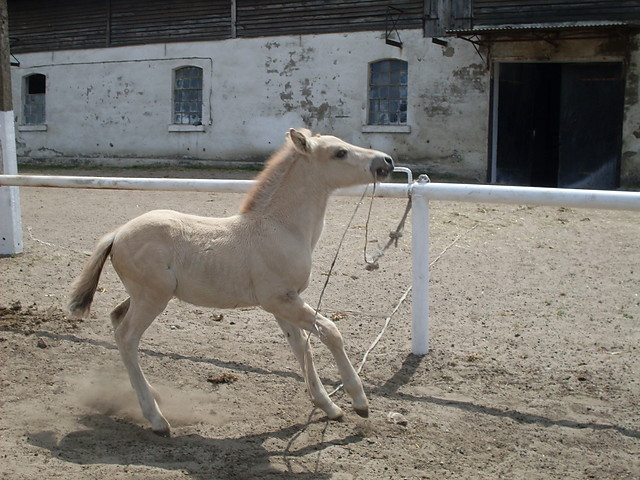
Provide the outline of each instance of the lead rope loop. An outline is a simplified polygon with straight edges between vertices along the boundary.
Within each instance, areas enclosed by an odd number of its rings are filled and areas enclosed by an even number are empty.
[[[389,233],[389,239],[386,244],[382,249],[378,248],[378,252],[369,260],[367,253],[369,225],[375,193],[375,183],[370,203],[365,228],[365,242],[363,252],[366,265],[366,270],[371,271],[379,269],[378,261],[386,252],[392,244],[397,248],[398,240],[403,236],[403,232],[407,218],[412,206],[412,200],[410,195],[408,198],[404,213],[396,229]]]

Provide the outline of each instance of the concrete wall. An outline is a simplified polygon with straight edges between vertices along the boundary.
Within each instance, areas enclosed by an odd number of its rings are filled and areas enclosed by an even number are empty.
[[[277,37],[28,54],[19,55],[21,66],[12,68],[19,160],[23,162],[86,163],[129,165],[154,163],[177,164],[185,160],[222,164],[232,161],[262,161],[281,143],[285,132],[291,127],[306,126],[315,132],[334,134],[356,144],[389,152],[399,164],[418,165],[430,173],[486,182],[489,160],[490,71],[470,43],[450,37],[445,47],[434,44],[420,30],[401,32],[403,49],[386,45],[380,32]],[[640,185],[640,36],[634,36],[630,46],[615,40],[564,40],[554,45],[548,42],[496,42],[487,57],[490,62],[571,62],[624,61],[627,73],[625,99],[621,175],[622,186]],[[385,58],[405,59],[409,69],[408,128],[366,126],[368,63]],[[196,65],[204,70],[204,92],[203,127],[172,127],[172,70],[187,65]],[[47,130],[22,127],[22,88],[24,76],[34,73],[47,75]]]
[[[621,184],[623,185],[636,187],[640,185],[640,34],[633,38],[629,56],[630,54],[627,70],[627,74],[625,94],[625,113],[623,131],[623,142],[621,166]]]
[[[333,133],[353,143],[380,149],[392,154],[400,164],[425,163],[431,172],[450,173],[482,181],[486,180],[489,95],[489,73],[470,43],[452,38],[446,48],[434,44],[417,31],[402,31],[403,49],[386,45],[380,32],[263,38],[29,54],[19,54],[20,66],[12,69],[17,121],[18,156],[23,160],[86,161],[137,164],[150,159],[195,159],[212,161],[263,160],[282,140],[289,127],[305,126],[319,133]],[[366,133],[368,63],[387,58],[407,60],[409,70],[408,133],[396,128],[376,128]],[[204,69],[204,96],[203,127],[169,132],[172,119],[172,70],[185,65],[196,65]],[[47,76],[46,132],[22,127],[21,96],[24,75],[39,73]]]

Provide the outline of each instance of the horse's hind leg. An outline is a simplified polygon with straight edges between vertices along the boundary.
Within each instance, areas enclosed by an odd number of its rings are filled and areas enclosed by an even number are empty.
[[[143,414],[151,423],[153,432],[163,436],[170,436],[170,425],[162,414],[154,397],[153,390],[143,374],[139,364],[138,348],[142,334],[159,314],[163,311],[169,300],[168,298],[152,302],[148,300],[139,300],[132,298],[119,305],[112,314],[112,320],[115,327],[115,338],[124,364],[128,372],[131,384],[135,391]],[[116,315],[123,312],[128,301],[126,312],[122,318]]]
[[[130,298],[128,298],[121,303],[111,312],[110,317],[113,326],[116,330],[119,325],[129,309],[130,303]]]
[[[306,336],[301,329],[287,322],[276,317],[276,318],[290,345],[294,354],[299,362],[313,404],[324,411],[330,419],[339,419],[345,414],[330,398],[320,380],[313,361],[311,347]]]

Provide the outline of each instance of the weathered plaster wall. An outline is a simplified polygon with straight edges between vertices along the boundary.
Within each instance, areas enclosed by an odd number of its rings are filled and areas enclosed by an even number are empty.
[[[625,96],[625,114],[623,130],[623,138],[621,168],[621,185],[640,187],[640,34],[633,38],[627,70],[627,74]]]
[[[305,126],[316,132],[333,133],[351,142],[388,151],[402,164],[424,163],[429,170],[485,180],[488,130],[489,74],[473,47],[465,41],[452,39],[447,47],[435,46],[418,31],[402,31],[403,49],[386,45],[379,32],[232,40],[20,55],[21,66],[13,69],[14,101],[17,106],[21,105],[23,77],[34,72],[47,75],[47,131],[17,131],[18,153],[22,159],[140,159],[182,159],[187,158],[222,161],[263,159],[281,142],[285,131],[290,127]],[[366,117],[368,63],[385,58],[404,59],[409,65],[409,133],[362,132]],[[172,70],[185,65],[196,65],[204,69],[204,91],[203,132],[171,132]],[[18,125],[22,123],[22,112],[17,107]]]

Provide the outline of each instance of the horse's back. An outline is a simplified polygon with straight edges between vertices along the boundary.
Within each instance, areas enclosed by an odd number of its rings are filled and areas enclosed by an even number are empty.
[[[144,285],[152,282],[164,290],[171,287],[172,295],[190,303],[203,306],[229,307],[255,304],[254,296],[249,292],[251,283],[248,277],[247,256],[250,235],[245,231],[247,227],[236,217],[215,218],[192,215],[170,210],[153,210],[133,219],[121,227],[117,233],[112,252],[112,263],[125,285],[129,282]]]

